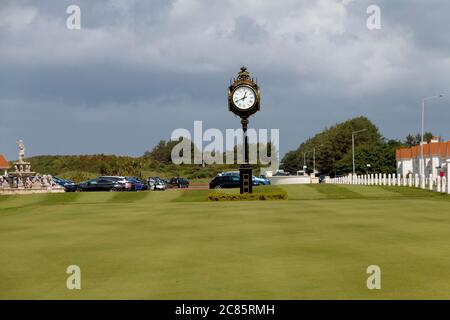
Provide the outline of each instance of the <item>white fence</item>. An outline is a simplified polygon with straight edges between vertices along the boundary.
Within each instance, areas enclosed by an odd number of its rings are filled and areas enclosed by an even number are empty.
[[[412,187],[426,189],[433,191],[450,194],[450,171],[447,177],[438,177],[434,179],[432,175],[427,178],[421,178],[418,174],[405,177],[395,174],[381,174],[351,175],[329,179],[327,179],[326,183],[336,184],[359,185],[397,186]]]

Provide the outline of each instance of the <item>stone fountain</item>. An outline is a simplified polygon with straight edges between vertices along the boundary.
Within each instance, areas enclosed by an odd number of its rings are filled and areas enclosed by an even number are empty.
[[[25,194],[36,193],[59,192],[64,192],[64,188],[56,184],[53,180],[51,175],[41,175],[33,171],[32,171],[30,162],[25,161],[25,146],[22,140],[17,141],[19,151],[18,154],[18,161],[13,163],[13,172],[7,172],[4,176],[0,176],[0,194]]]

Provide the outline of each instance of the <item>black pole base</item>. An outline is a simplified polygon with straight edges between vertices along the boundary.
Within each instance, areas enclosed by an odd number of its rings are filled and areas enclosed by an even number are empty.
[[[248,164],[242,164],[239,169],[240,175],[240,194],[248,193],[252,193],[253,189],[252,172],[252,166]]]

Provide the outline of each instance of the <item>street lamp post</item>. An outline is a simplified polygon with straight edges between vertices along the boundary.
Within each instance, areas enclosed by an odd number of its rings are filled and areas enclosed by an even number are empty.
[[[314,147],[313,150],[313,173],[315,177],[316,171],[316,147]]]
[[[316,147],[315,145],[313,148],[313,172],[315,176],[316,170],[316,148],[319,147],[323,146],[322,144]]]
[[[306,167],[307,169],[306,161],[306,157],[307,151],[304,151],[303,154],[304,158],[303,165],[304,172],[306,173]]]
[[[368,129],[363,129],[361,130],[360,130],[352,132],[352,155],[353,171],[353,175],[354,177],[356,173],[355,166],[355,134],[363,132],[364,132]]]
[[[424,147],[424,131],[425,111],[425,101],[437,98],[441,98],[445,95],[441,94],[440,94],[438,95],[432,96],[422,99],[422,118],[421,139],[421,159],[419,167],[421,182],[421,188],[425,190],[425,168]]]

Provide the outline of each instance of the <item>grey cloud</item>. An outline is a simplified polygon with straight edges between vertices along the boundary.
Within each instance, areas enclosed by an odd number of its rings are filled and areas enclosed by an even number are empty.
[[[420,98],[450,88],[450,40],[446,34],[450,24],[446,17],[450,4],[446,1],[377,1],[382,10],[382,31],[366,30],[366,8],[372,1],[343,1],[325,0],[313,1],[285,0],[276,2],[187,0],[167,1],[81,0],[76,2],[82,8],[82,31],[70,31],[65,28],[66,7],[74,1],[31,1],[1,1],[0,12],[9,12],[9,17],[0,21],[0,150],[11,158],[15,157],[15,140],[20,137],[28,142],[30,154],[102,152],[139,155],[161,139],[167,139],[173,129],[180,127],[191,129],[194,120],[205,120],[205,126],[223,129],[240,125],[237,120],[226,108],[226,91],[229,80],[244,63],[259,80],[262,91],[262,111],[251,119],[251,126],[263,128],[280,128],[281,152],[294,148],[303,140],[324,128],[352,116],[364,115],[375,121],[386,137],[399,138],[420,128]],[[448,125],[450,99],[432,102],[427,112],[427,128],[450,139]]]
[[[240,16],[235,19],[235,28],[233,34],[238,40],[247,43],[254,43],[263,41],[267,35],[267,33],[265,29],[257,24],[254,20],[249,17],[245,16]]]

